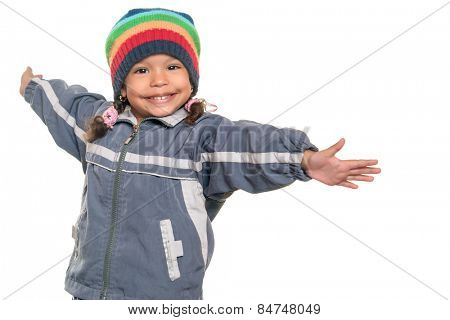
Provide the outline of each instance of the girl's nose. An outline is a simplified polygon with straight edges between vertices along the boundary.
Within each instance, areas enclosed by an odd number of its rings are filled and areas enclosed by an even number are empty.
[[[150,84],[152,87],[155,86],[157,87],[162,86],[167,84],[168,82],[166,75],[164,71],[156,71],[152,74]]]

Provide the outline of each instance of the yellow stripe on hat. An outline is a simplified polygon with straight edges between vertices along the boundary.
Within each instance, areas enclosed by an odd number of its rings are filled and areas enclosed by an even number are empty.
[[[147,22],[141,23],[121,34],[114,42],[110,50],[109,63],[110,68],[114,59],[113,58],[116,54],[122,44],[135,34],[152,29],[167,29],[178,33],[184,37],[198,57],[198,52],[196,51],[196,47],[193,40],[191,36],[185,29],[174,23],[163,21],[151,21]]]

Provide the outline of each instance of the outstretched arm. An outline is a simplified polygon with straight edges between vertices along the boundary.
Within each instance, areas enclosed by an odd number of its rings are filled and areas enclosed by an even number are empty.
[[[48,129],[57,145],[79,160],[83,166],[83,172],[86,168],[85,156],[86,144],[84,136],[87,125],[87,120],[93,116],[105,110],[110,104],[102,95],[90,92],[85,88],[79,85],[69,85],[64,81],[60,79],[44,80],[41,75],[34,75],[31,68],[27,67],[21,78],[21,84],[19,92],[30,105],[32,110],[39,116]]]
[[[365,175],[368,174],[377,174],[381,172],[380,168],[369,167],[377,164],[379,160],[341,160],[334,156],[344,145],[346,139],[342,138],[337,143],[326,149],[317,152],[305,150],[301,165],[302,167],[311,178],[319,181],[330,186],[337,185],[354,189],[358,189],[358,186],[348,180],[353,180],[370,182],[374,180],[374,177]]]
[[[263,124],[248,120],[233,121],[223,116],[214,115],[203,120],[203,124],[195,127],[190,135],[194,146],[193,158],[199,164],[198,171],[199,179],[204,189],[204,194],[208,197],[226,194],[239,189],[251,193],[260,193],[275,190],[286,186],[298,180],[307,182],[312,179],[304,171],[301,165],[303,155],[306,150],[319,151],[317,147],[311,143],[305,132],[289,128],[279,128],[269,124]]]

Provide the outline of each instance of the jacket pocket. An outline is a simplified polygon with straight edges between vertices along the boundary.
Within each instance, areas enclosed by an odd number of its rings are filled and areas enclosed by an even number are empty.
[[[72,237],[75,242],[74,255],[75,260],[78,256],[80,252],[80,232],[81,228],[80,225],[83,224],[83,227],[86,219],[87,214],[87,210],[85,208],[80,214],[77,221],[75,225],[72,226]]]
[[[160,220],[160,226],[163,243],[166,260],[167,264],[168,272],[171,281],[178,279],[180,275],[177,258],[183,255],[183,249],[182,240],[175,240],[173,231],[171,221],[170,219]]]
[[[81,199],[81,205],[80,212],[78,218],[76,222],[72,227],[72,238],[73,238],[75,242],[75,246],[73,254],[73,257],[76,258],[78,257],[80,250],[79,245],[79,241],[80,225],[85,222],[86,217],[87,213],[87,206],[86,202],[87,190],[87,173],[86,173],[84,181],[83,189]]]

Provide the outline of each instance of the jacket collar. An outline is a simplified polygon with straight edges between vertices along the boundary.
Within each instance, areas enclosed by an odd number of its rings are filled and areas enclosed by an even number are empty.
[[[187,117],[189,113],[186,111],[184,107],[180,107],[180,108],[173,113],[173,114],[163,117],[149,117],[142,119],[154,119],[159,121],[168,126],[173,127],[183,120]],[[128,104],[125,109],[118,117],[118,121],[122,120],[126,120],[130,121],[135,125],[137,125],[137,120],[136,118],[131,111],[131,108]]]

